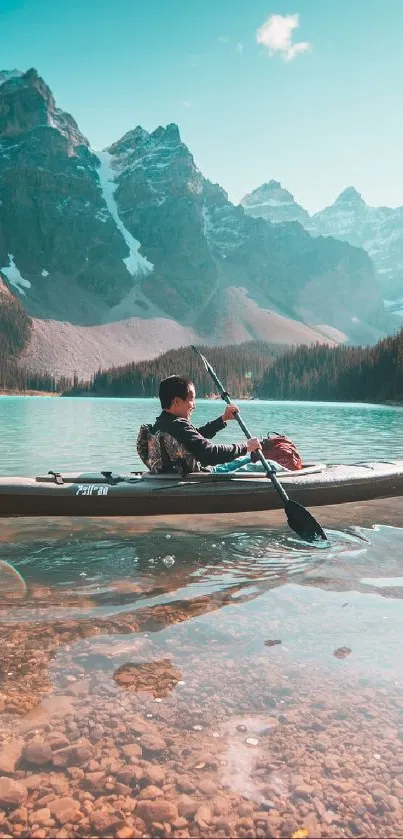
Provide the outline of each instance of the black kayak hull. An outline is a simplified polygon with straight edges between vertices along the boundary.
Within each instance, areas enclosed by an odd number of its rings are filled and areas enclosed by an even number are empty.
[[[182,480],[177,476],[152,476],[147,473],[124,476],[93,474],[66,474],[57,477],[48,475],[31,478],[17,477],[0,479],[0,517],[33,516],[76,516],[80,517],[125,516],[190,515],[251,512],[280,508],[284,505],[269,479],[254,473],[212,475],[208,474],[193,474]],[[309,466],[296,473],[277,473],[280,481],[291,498],[306,507],[312,507],[361,501],[403,495],[403,461],[391,461],[327,466],[320,464]]]

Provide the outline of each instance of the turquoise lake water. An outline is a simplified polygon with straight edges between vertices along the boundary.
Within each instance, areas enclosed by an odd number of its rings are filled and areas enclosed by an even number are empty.
[[[400,499],[396,499],[388,521],[388,501],[371,507],[371,526],[350,522],[350,505],[340,505],[336,526],[327,528],[329,542],[318,547],[302,543],[279,518],[248,527],[243,519],[201,531],[192,520],[138,523],[134,520],[0,520],[0,754],[18,740],[22,753],[8,776],[25,785],[34,776],[27,806],[30,814],[65,796],[77,803],[81,817],[67,827],[68,836],[102,835],[90,820],[93,807],[109,814],[107,835],[206,836],[289,836],[302,827],[312,836],[403,836],[403,673],[401,647],[403,632],[403,531],[398,525]],[[159,411],[157,400],[0,397],[0,475],[31,475],[50,469],[127,471],[141,467],[134,446],[139,423],[151,421]],[[276,430],[293,438],[306,461],[337,462],[403,458],[403,410],[369,404],[239,402],[244,420],[254,435]],[[222,402],[200,401],[193,419],[198,426],[222,412]],[[27,761],[24,750],[34,740],[51,747],[52,753],[42,764]],[[139,804],[148,797],[165,802],[165,821],[150,820],[153,807]],[[58,749],[81,742],[83,751],[67,765]],[[216,438],[223,442],[243,439],[234,421]],[[38,828],[51,837],[63,826],[57,816]],[[0,833],[12,835],[15,823],[0,815]]]
[[[126,471],[140,467],[135,445],[137,429],[142,422],[152,422],[159,412],[159,401],[147,399],[118,399],[22,397],[0,397],[0,475],[29,475],[45,469],[76,470],[107,468]],[[354,462],[359,460],[403,457],[403,408],[363,404],[246,401],[239,402],[244,420],[253,434],[263,435],[270,431],[284,433],[295,441],[305,460],[325,462]],[[222,413],[224,407],[221,400],[199,400],[191,421],[200,426]],[[223,442],[242,441],[244,436],[234,420],[215,438]]]

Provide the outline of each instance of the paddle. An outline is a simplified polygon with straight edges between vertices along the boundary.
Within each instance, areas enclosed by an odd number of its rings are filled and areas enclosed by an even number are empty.
[[[312,541],[318,538],[326,541],[327,537],[322,528],[309,511],[297,502],[290,499],[277,477],[275,472],[265,458],[261,450],[257,450],[256,453],[264,468],[268,477],[271,481],[282,500],[290,528],[300,537],[308,541]],[[192,348],[202,361],[207,371],[210,375],[215,383],[222,398],[227,404],[231,404],[230,396],[218,378],[214,370],[205,357],[193,344]],[[238,412],[235,416],[235,418],[246,436],[249,440],[252,436]]]

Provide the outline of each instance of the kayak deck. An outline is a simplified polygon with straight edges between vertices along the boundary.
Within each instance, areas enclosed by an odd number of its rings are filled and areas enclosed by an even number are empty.
[[[212,474],[208,473],[193,473],[182,479],[176,474],[153,475],[147,472],[118,475],[106,471],[90,473],[63,473],[53,472],[35,477],[0,477],[0,516],[139,516],[249,512],[282,508],[282,501],[267,475],[254,472]],[[305,506],[319,506],[403,495],[403,460],[332,465],[309,464],[297,472],[278,472],[277,476],[290,498]]]

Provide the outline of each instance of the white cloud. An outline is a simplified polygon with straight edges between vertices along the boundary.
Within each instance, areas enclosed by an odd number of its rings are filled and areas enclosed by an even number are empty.
[[[230,36],[226,35],[222,35],[217,38],[218,41],[224,43],[228,43],[230,40]]]
[[[292,44],[293,30],[299,28],[299,14],[287,15],[272,14],[256,32],[256,41],[268,49],[271,54],[280,53],[285,61],[291,61],[299,54],[305,53],[311,49],[311,44],[303,41]]]
[[[193,103],[187,100],[184,100],[180,102],[181,106],[188,108],[191,108]]]
[[[244,47],[244,45],[240,42],[238,42],[236,46],[236,52],[241,56],[243,55]]]

